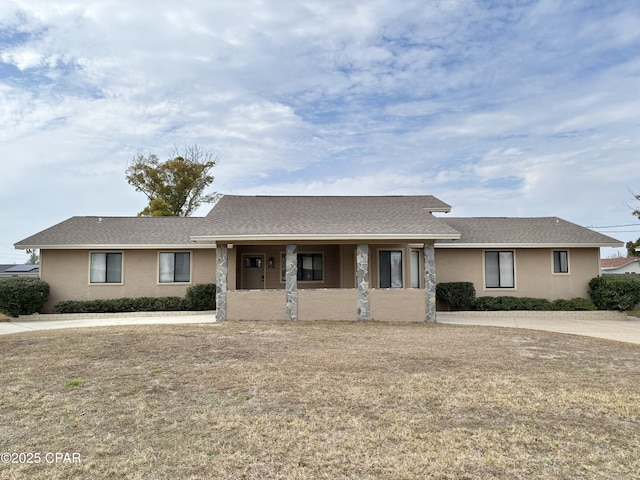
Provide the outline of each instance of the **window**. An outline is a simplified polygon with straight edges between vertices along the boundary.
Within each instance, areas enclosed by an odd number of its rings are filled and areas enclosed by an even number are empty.
[[[379,280],[380,288],[403,288],[402,267],[402,251],[379,251]]]
[[[568,251],[553,251],[553,269],[554,273],[569,273],[568,260]]]
[[[487,251],[485,254],[485,283],[487,288],[515,288],[514,273],[514,253],[511,251]]]
[[[113,253],[101,252],[99,253],[91,253],[90,266],[90,283],[122,283],[122,253]]]
[[[302,253],[297,255],[297,281],[323,281],[323,254],[319,253]],[[286,281],[286,254],[282,253],[282,263],[281,278],[283,282]]]
[[[420,252],[416,250],[411,250],[411,288],[420,288]]]
[[[190,252],[167,253],[164,252],[159,255],[159,279],[160,283],[169,283],[190,282]]]

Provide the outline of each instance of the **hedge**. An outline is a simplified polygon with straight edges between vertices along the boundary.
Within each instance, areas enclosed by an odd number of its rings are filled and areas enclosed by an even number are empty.
[[[49,285],[45,282],[37,278],[12,278],[0,280],[0,312],[10,317],[17,317],[20,315],[29,315],[38,312],[48,300],[50,289]]]
[[[478,297],[475,303],[475,309],[483,311],[502,311],[523,310],[546,311],[554,310],[557,311],[577,311],[596,310],[596,306],[588,300],[583,298],[561,299],[551,301],[539,298],[502,296],[494,297],[488,296]]]
[[[189,310],[201,311],[212,310],[216,309],[216,284],[198,284],[188,288],[185,297],[187,304]]]
[[[444,305],[448,310],[468,310],[472,308],[476,299],[476,293],[473,283],[469,282],[445,282],[436,284],[436,299]]]
[[[146,297],[107,299],[81,301],[60,301],[54,307],[54,313],[110,313],[133,312],[174,311],[185,311],[189,310],[196,311],[212,310],[216,309],[215,298],[216,284],[198,284],[188,288],[185,297]]]
[[[594,303],[599,309],[608,310],[618,310],[625,311],[634,309],[640,302],[640,281],[633,276],[623,275],[607,275],[593,278],[589,284],[590,289],[589,293]]]
[[[477,298],[474,286],[471,282],[444,282],[436,285],[436,299],[444,308],[451,310],[509,311],[513,310],[558,311],[595,310],[596,306],[588,300],[583,298],[561,299],[551,301],[541,298],[502,296],[485,296]]]
[[[67,313],[107,313],[165,311],[183,311],[188,309],[187,304],[185,299],[181,297],[140,297],[136,298],[127,298],[105,299],[82,301],[62,301],[55,304],[53,312],[58,314]]]

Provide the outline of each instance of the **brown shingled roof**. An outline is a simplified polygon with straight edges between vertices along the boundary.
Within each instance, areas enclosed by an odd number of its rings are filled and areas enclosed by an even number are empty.
[[[194,239],[201,247],[217,240],[230,242],[261,240],[381,240],[402,239],[418,241],[432,239],[438,240],[437,246],[448,248],[471,246],[519,246],[524,247],[547,246],[623,246],[620,241],[555,217],[531,218],[464,218],[434,217],[430,212],[449,212],[449,205],[432,196],[228,196],[223,197],[206,217],[191,218],[177,217],[73,217],[16,243],[16,248],[147,248],[175,246],[195,246]]]
[[[73,217],[16,243],[16,248],[81,247],[140,246],[138,247],[194,245],[190,239],[191,232],[204,218],[166,217]]]
[[[495,245],[546,246],[552,245],[559,246],[602,246],[621,247],[623,242],[578,225],[556,217],[518,218],[490,217],[458,218],[447,217],[442,220],[461,233],[460,239],[452,242],[443,242],[436,245],[446,248],[461,247],[468,244]]]
[[[243,196],[225,195],[213,209],[194,233],[194,238],[219,239],[230,241],[255,237],[277,239],[290,239],[369,238],[457,238],[458,234],[456,230],[432,215],[432,211],[447,212],[451,207],[433,196]]]
[[[628,264],[640,261],[640,257],[618,257],[614,258],[601,259],[601,268],[606,269],[619,268]]]

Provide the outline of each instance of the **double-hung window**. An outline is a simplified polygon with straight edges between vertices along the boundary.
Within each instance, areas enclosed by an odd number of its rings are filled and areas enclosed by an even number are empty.
[[[569,273],[568,255],[568,251],[553,251],[553,273]]]
[[[97,252],[91,253],[90,262],[90,283],[122,283],[122,253],[108,252]]]
[[[160,283],[171,283],[190,282],[190,252],[161,252],[159,258],[159,279]]]
[[[323,253],[301,253],[297,255],[297,281],[315,281],[319,282],[323,281]],[[282,262],[281,276],[281,280],[285,282],[286,264],[286,254],[283,253],[281,258]]]
[[[485,282],[486,288],[515,288],[514,251],[485,251]]]
[[[379,253],[379,280],[380,288],[403,288],[402,262],[402,251],[391,251],[381,250]]]

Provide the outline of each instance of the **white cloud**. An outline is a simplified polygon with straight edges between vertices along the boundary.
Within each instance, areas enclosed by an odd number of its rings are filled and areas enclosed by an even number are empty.
[[[585,224],[620,224],[633,222],[624,203],[630,199],[626,188],[640,189],[637,169],[639,89],[640,7],[624,0],[582,2],[488,3],[462,1],[319,1],[247,2],[186,0],[53,2],[34,0],[0,4],[0,135],[3,157],[2,219],[13,242],[74,214],[136,214],[146,203],[124,180],[124,164],[137,152],[169,156],[172,147],[196,143],[219,153],[214,190],[231,193],[378,194],[435,194],[453,206],[455,215],[526,215],[557,214]]]

